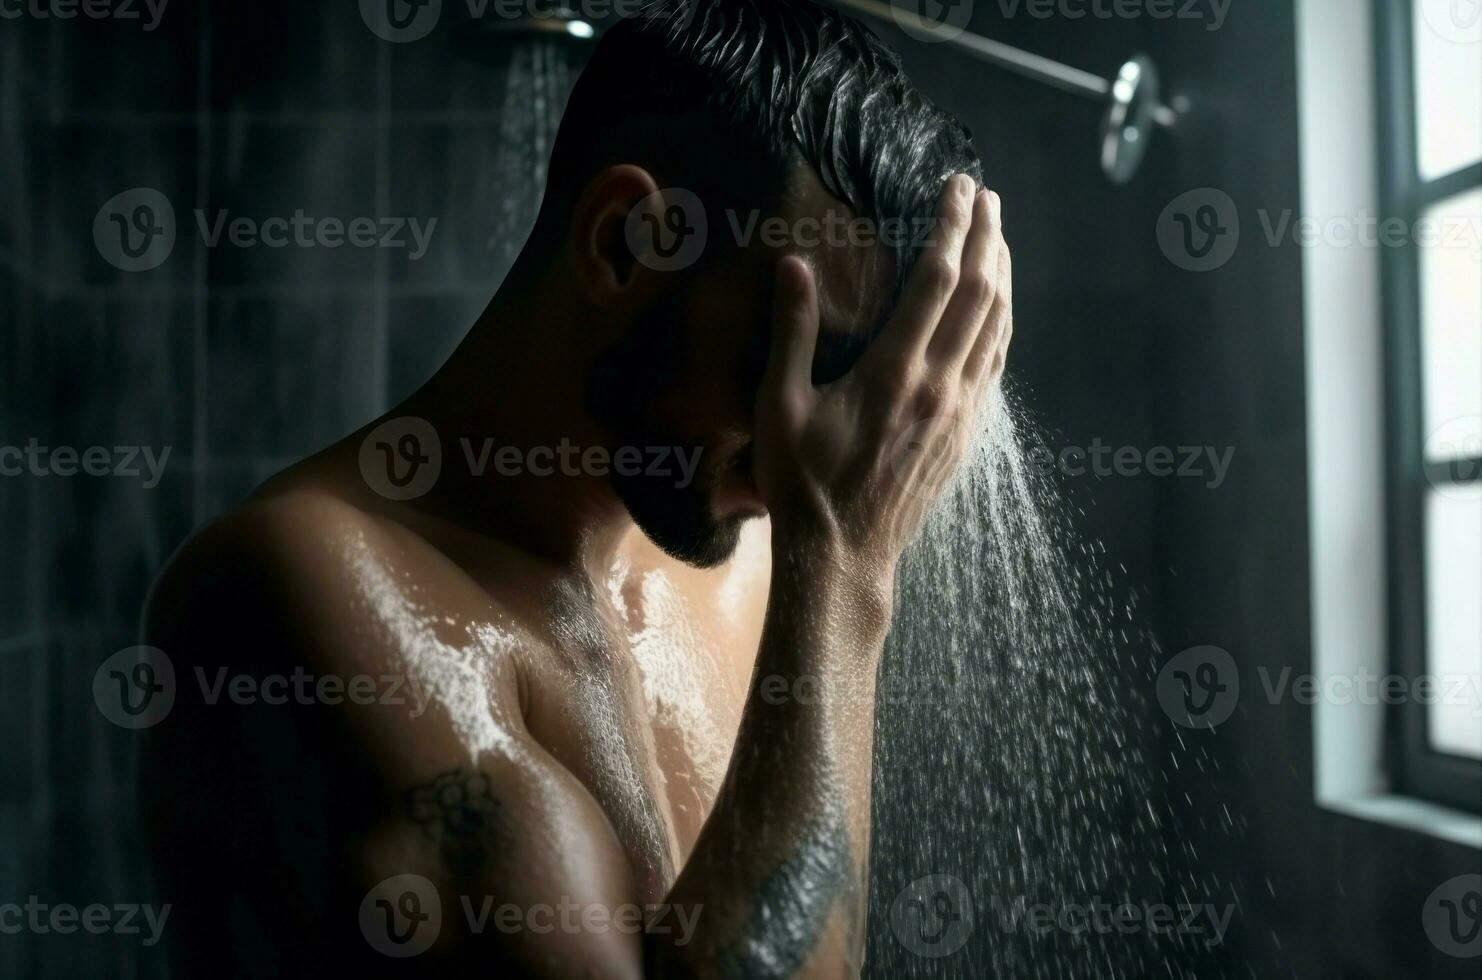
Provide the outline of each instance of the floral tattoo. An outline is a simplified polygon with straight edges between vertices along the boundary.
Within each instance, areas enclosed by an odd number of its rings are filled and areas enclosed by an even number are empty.
[[[460,864],[481,863],[496,835],[500,804],[493,796],[487,775],[482,772],[458,769],[441,774],[429,783],[411,788],[404,795],[409,816],[428,838],[440,844],[446,860]]]

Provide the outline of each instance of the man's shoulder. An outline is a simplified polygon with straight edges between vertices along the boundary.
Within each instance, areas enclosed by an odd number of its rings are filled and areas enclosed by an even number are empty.
[[[475,580],[410,522],[361,505],[327,481],[282,480],[273,482],[240,507],[202,528],[179,549],[153,587],[144,615],[144,642],[163,648],[167,642],[198,647],[203,638],[232,645],[290,644],[296,654],[315,655],[323,667],[346,667],[344,660],[368,660],[389,652],[384,645],[411,641],[406,631],[498,622],[522,626],[518,633],[528,641],[533,634],[515,602],[503,602],[520,591],[512,573],[506,590]]]
[[[194,624],[209,623],[217,630],[249,629],[265,617],[290,613],[293,608],[334,602],[347,588],[348,563],[353,549],[375,549],[384,536],[377,519],[326,488],[298,486],[291,489],[257,496],[198,530],[177,551],[155,582],[145,608],[144,629],[146,639],[192,630]]]

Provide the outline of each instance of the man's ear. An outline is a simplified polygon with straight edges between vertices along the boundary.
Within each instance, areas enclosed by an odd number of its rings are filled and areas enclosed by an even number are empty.
[[[658,193],[660,187],[648,170],[635,165],[623,164],[607,168],[591,179],[582,192],[572,216],[569,242],[579,289],[587,302],[611,309],[646,307],[663,286],[660,275],[643,263],[635,252],[629,233],[630,218],[641,203]]]

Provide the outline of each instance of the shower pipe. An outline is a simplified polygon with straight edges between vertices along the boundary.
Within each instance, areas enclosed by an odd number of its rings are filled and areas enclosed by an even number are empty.
[[[1146,55],[1137,55],[1125,62],[1111,80],[919,15],[903,8],[902,0],[829,0],[836,6],[896,26],[916,39],[941,41],[995,66],[1069,93],[1106,104],[1101,126],[1100,168],[1115,185],[1127,184],[1139,170],[1154,128],[1173,126],[1188,106],[1183,98],[1175,99],[1176,108],[1163,104],[1158,70]],[[599,31],[565,0],[543,13],[514,19],[486,18],[471,22],[460,33],[461,51],[477,57],[487,57],[494,49],[490,40],[513,36],[562,38],[580,45],[591,42]]]
[[[997,67],[1081,97],[1106,103],[1101,129],[1101,168],[1111,182],[1120,186],[1130,181],[1140,168],[1153,127],[1172,127],[1186,108],[1182,103],[1177,109],[1163,103],[1158,72],[1149,57],[1139,54],[1126,61],[1111,80],[931,19],[882,0],[830,0],[834,5],[896,26],[917,39],[937,39]]]

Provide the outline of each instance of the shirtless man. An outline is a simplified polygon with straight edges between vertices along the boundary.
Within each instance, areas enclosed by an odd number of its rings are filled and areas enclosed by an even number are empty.
[[[147,732],[141,795],[184,976],[301,975],[839,977],[860,970],[866,909],[875,671],[891,618],[895,567],[964,446],[976,407],[1001,374],[1010,334],[1009,262],[995,194],[981,189],[970,136],[909,86],[894,55],[855,23],[807,2],[712,0],[622,23],[604,36],[563,118],[540,216],[518,264],[454,356],[419,393],[340,443],[289,469],[185,545],[154,588],[144,638],[171,658],[178,683],[172,714]],[[676,187],[695,193],[710,223],[702,255],[672,269],[673,241],[634,239],[634,213],[666,214]],[[924,241],[840,240],[824,231],[851,218],[933,220]],[[743,240],[748,211],[809,232]],[[284,676],[335,680],[310,698],[282,696]],[[655,446],[681,450],[694,469],[652,465]]]

